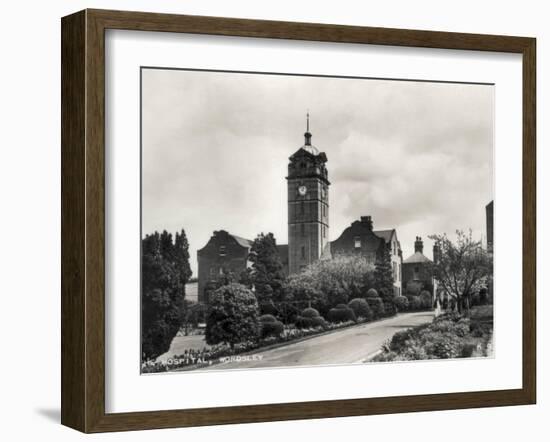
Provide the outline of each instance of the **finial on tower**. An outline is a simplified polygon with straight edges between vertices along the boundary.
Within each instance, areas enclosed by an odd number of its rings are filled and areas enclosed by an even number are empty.
[[[310,146],[311,144],[311,140],[312,134],[310,133],[309,126],[309,120],[310,114],[309,116],[309,111],[308,109],[306,116],[306,133],[304,134],[305,138],[305,144],[306,146]]]

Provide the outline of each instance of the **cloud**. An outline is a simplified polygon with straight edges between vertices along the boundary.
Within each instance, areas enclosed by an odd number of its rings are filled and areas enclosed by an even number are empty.
[[[313,143],[328,156],[330,191],[331,241],[339,236],[342,230],[361,215],[372,215],[376,228],[396,228],[406,257],[413,251],[414,236],[472,228],[476,239],[485,234],[485,206],[493,197],[493,86],[483,85],[331,78],[146,69],[143,73],[143,232],[185,229],[190,240],[193,271],[196,275],[196,250],[205,245],[214,230],[223,229],[251,239],[260,232],[272,231],[280,243],[287,243],[286,177],[288,157],[302,145],[306,110],[310,109]]]

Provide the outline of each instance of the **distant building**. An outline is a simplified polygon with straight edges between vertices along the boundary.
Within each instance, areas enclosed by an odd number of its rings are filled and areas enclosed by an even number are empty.
[[[414,245],[415,253],[403,261],[403,272],[402,276],[403,282],[403,289],[405,292],[412,287],[416,287],[422,290],[427,290],[433,295],[433,262],[423,254],[423,242],[421,237],[417,236]],[[437,255],[439,250],[437,246],[434,246],[434,259],[437,259]]]
[[[207,244],[201,249],[197,251],[198,265],[198,302],[208,302],[205,295],[205,290],[209,283],[215,282],[225,273],[232,273],[238,278],[240,274],[250,266],[250,262],[248,258],[253,241],[232,234],[224,230],[215,231]],[[283,265],[283,270],[288,274],[288,245],[276,245]]]
[[[389,247],[392,264],[394,284],[394,295],[399,296],[402,291],[401,277],[402,253],[395,229],[373,231],[373,222],[371,216],[362,216],[359,221],[354,221],[350,226],[346,228],[336,240],[331,242],[331,248],[332,256],[357,254],[363,256],[370,264],[375,265],[377,257],[381,252],[383,247]]]

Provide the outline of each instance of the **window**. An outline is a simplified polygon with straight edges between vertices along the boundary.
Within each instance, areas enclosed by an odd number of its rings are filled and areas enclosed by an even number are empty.
[[[393,245],[393,254],[395,255],[397,254],[397,250],[396,243],[394,240]]]
[[[305,246],[302,246],[301,249],[301,258],[304,259],[305,259],[306,255],[305,254]]]
[[[322,227],[323,235],[323,237],[326,238],[326,227],[324,224]]]
[[[361,238],[358,236],[354,238],[354,248],[356,249],[360,249],[361,247]]]
[[[300,227],[301,236],[304,237],[305,235],[305,225],[303,224],[301,224]]]
[[[392,273],[394,281],[398,280],[397,279],[397,263],[395,262],[393,262],[392,269]]]
[[[226,256],[226,246],[220,246],[219,249],[219,255],[222,256]]]
[[[304,203],[302,200],[300,203],[300,213],[303,214],[304,214],[305,210]]]

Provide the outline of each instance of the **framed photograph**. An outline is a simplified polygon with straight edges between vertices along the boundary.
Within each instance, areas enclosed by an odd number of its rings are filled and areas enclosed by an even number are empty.
[[[84,433],[529,404],[536,402],[536,165],[535,42],[534,38],[98,10],[87,10],[62,18],[62,423]]]

